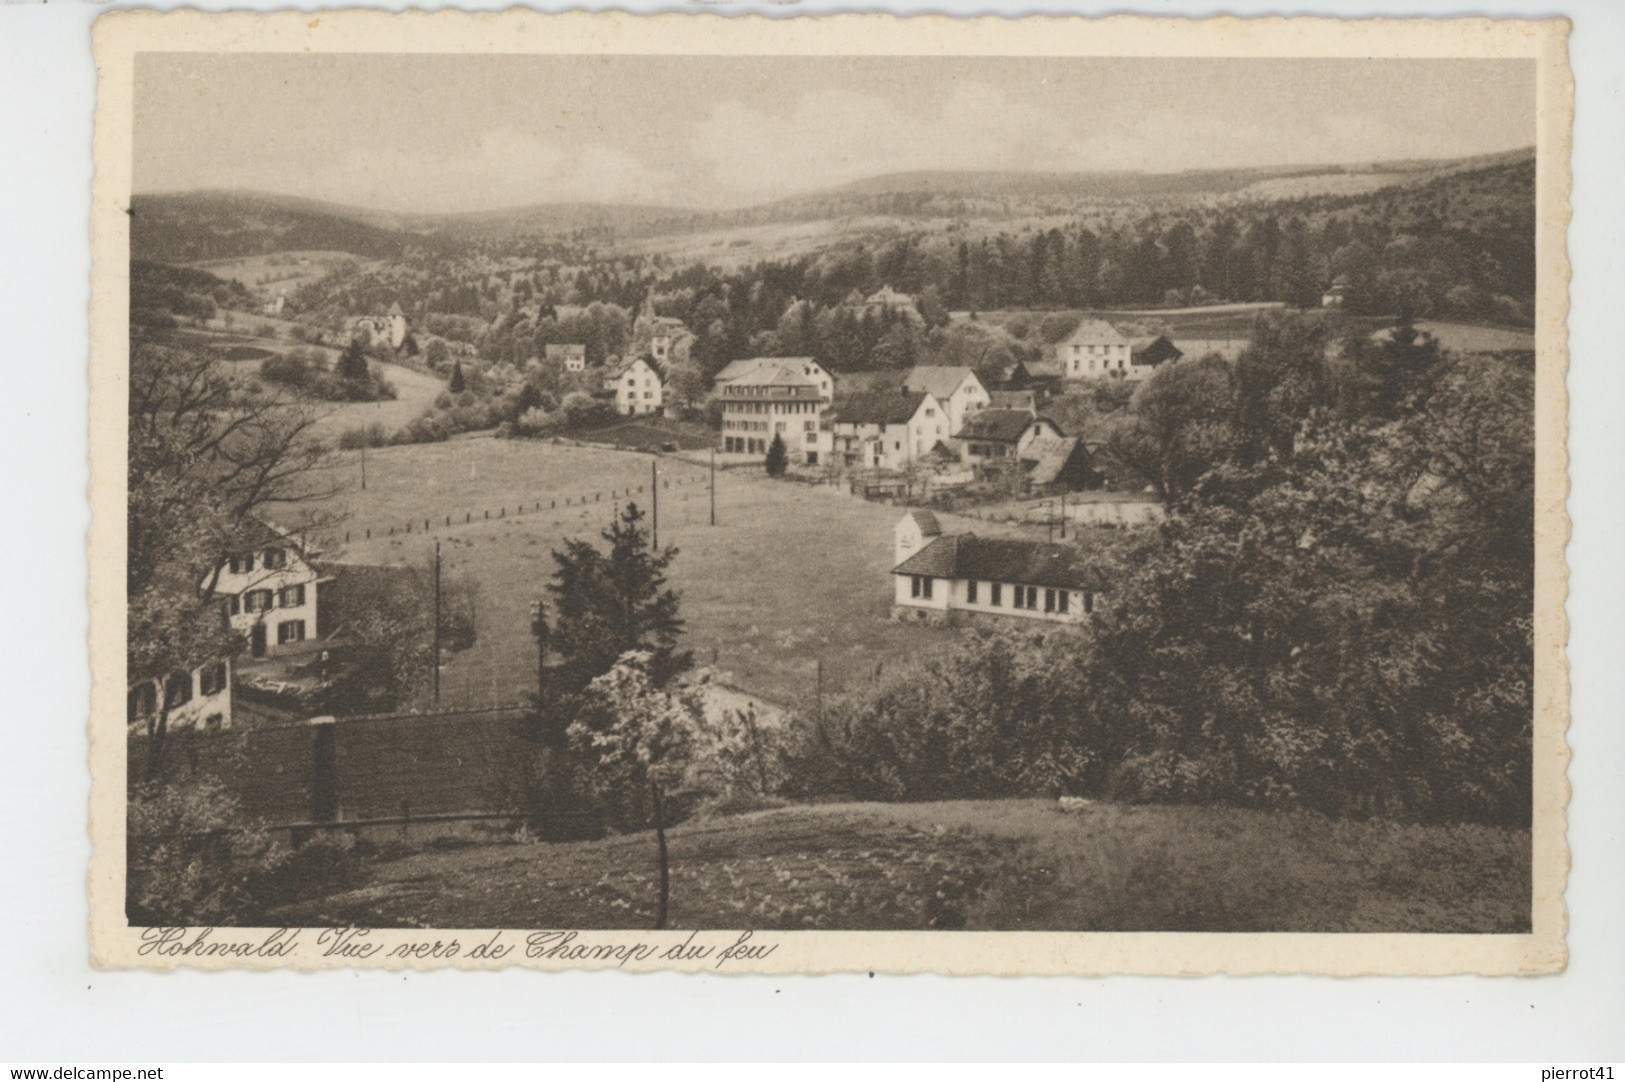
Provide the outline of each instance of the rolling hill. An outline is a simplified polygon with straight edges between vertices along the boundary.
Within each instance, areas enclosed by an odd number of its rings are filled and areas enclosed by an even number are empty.
[[[389,258],[415,246],[452,248],[522,237],[588,233],[603,240],[662,237],[792,223],[835,222],[870,217],[996,221],[1073,214],[1108,206],[1155,205],[1166,210],[1188,204],[1352,195],[1411,187],[1458,173],[1533,161],[1532,149],[1471,158],[1191,171],[1161,174],[1122,172],[925,171],[889,174],[753,206],[712,211],[660,205],[579,202],[539,204],[481,212],[405,214],[251,191],[215,191],[138,195],[132,200],[132,258],[181,263],[308,249],[343,250],[362,257]]]

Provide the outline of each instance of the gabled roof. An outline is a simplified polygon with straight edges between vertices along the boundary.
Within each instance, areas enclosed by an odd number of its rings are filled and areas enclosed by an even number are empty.
[[[641,362],[650,369],[658,377],[662,376],[659,370],[649,359],[642,357],[629,357],[612,361],[606,364],[602,370],[603,378],[606,383],[616,380],[625,375],[627,371]]]
[[[1084,319],[1072,333],[1059,344],[1065,345],[1082,344],[1107,345],[1126,345],[1129,341],[1109,323],[1100,319]]]
[[[1017,442],[1030,426],[1043,421],[1058,429],[1053,422],[1025,410],[1011,409],[985,409],[968,414],[954,438],[964,440],[977,440],[1012,443]]]
[[[585,345],[581,343],[563,343],[559,344],[546,344],[545,349],[545,354],[550,357],[559,356],[584,356],[585,350]]]
[[[1131,346],[1131,363],[1135,365],[1154,366],[1165,362],[1176,361],[1183,357],[1183,352],[1164,334],[1155,337],[1136,339]]]
[[[1089,466],[1089,455],[1081,440],[1075,437],[1041,437],[1034,439],[1022,456],[1024,462],[1034,463],[1028,475],[1030,482],[1040,485],[1048,485],[1062,479],[1063,472],[1075,456],[1081,456],[1080,467],[1087,470]]]
[[[914,521],[923,537],[933,537],[940,536],[943,532],[937,517],[931,510],[920,508],[912,508],[903,516]]]
[[[881,390],[853,395],[836,404],[826,415],[833,424],[907,424],[927,401],[935,403],[935,399],[930,394]]]
[[[947,402],[967,379],[977,379],[974,370],[968,367],[923,365],[913,367],[905,374],[902,386],[909,391],[929,393],[940,402]]]
[[[390,316],[402,316],[403,314],[402,310],[397,302],[392,302],[387,314]]]
[[[815,378],[806,374],[804,368],[817,362],[811,357],[760,357],[731,361],[715,377],[715,384],[761,384],[784,385],[816,384]]]
[[[893,568],[894,574],[1004,582],[1014,584],[1082,589],[1099,589],[1100,577],[1088,564],[1082,550],[1066,544],[1023,539],[980,538],[973,534],[941,536]]]
[[[867,303],[874,304],[885,304],[900,305],[913,303],[913,298],[908,295],[897,292],[887,284],[867,298]]]

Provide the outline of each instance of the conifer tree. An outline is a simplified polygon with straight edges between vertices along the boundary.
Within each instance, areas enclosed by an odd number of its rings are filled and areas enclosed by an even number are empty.
[[[788,464],[788,457],[786,448],[781,435],[775,434],[766,454],[765,465],[767,474],[772,477],[782,476],[786,471]]]

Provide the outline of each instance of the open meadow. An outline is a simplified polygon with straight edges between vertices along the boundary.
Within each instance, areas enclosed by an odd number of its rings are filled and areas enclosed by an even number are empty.
[[[671,926],[680,928],[1061,930],[1065,931],[1515,933],[1529,929],[1530,849],[1527,830],[1331,820],[1310,812],[1270,812],[1218,807],[1094,804],[1069,814],[1049,800],[994,800],[922,803],[795,806],[684,823],[671,830]],[[307,899],[276,915],[288,923],[326,926],[608,928],[647,927],[655,914],[656,872],[653,837],[639,833],[592,841],[547,843],[509,837],[481,842],[467,837],[384,843],[362,877],[324,898]]]
[[[324,543],[324,557],[343,562],[427,566],[439,541],[444,575],[470,577],[478,586],[478,642],[468,651],[448,658],[443,669],[443,705],[469,706],[518,701],[534,687],[535,650],[529,629],[529,605],[544,594],[555,565],[550,554],[566,537],[596,541],[620,505],[632,500],[648,510],[652,463],[660,468],[659,543],[681,549],[671,568],[671,583],[682,592],[687,643],[701,665],[715,664],[725,680],[761,698],[790,706],[813,701],[820,661],[826,693],[858,688],[904,659],[952,640],[953,631],[891,621],[892,530],[902,509],[864,501],[829,486],[770,480],[756,468],[716,471],[717,527],[709,526],[708,470],[690,462],[636,453],[480,436],[366,451],[367,489],[359,489],[360,453],[343,451],[339,457],[352,482],[339,507],[345,517]],[[1019,528],[1001,524],[961,522],[944,515],[944,528],[1013,535]]]

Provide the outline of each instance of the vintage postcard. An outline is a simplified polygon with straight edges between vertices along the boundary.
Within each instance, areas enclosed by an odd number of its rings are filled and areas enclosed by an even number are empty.
[[[110,967],[573,967],[716,972],[1527,974],[1566,965],[1566,255],[1572,98],[1565,21],[799,16],[114,12],[97,21],[92,394],[92,958]]]

